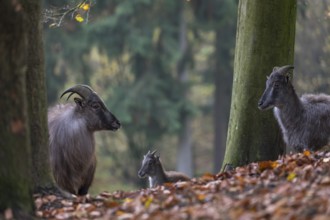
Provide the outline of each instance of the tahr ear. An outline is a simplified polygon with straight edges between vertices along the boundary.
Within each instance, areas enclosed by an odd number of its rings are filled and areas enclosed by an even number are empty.
[[[82,99],[75,97],[74,100],[77,105],[77,106],[82,107],[86,106],[85,105],[85,103]]]

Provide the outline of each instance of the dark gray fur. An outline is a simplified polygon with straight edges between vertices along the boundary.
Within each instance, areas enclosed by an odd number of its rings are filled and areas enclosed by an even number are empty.
[[[274,107],[274,114],[280,126],[283,136],[283,138],[287,146],[297,151],[301,151],[304,149],[317,150],[329,143],[330,133],[330,96],[323,94],[307,94],[303,95],[299,98],[296,93],[287,73],[294,67],[289,65],[278,68],[276,66],[269,77],[267,77],[266,88],[258,103],[259,109],[266,110]]]
[[[160,161],[160,160],[159,156],[155,155],[156,151],[150,153],[150,150],[144,157],[141,168],[138,172],[138,177],[143,178],[147,176],[149,177],[149,184],[150,188],[155,187],[159,185],[161,185],[167,182],[188,181],[191,179],[184,174],[179,172],[173,171],[165,171]]]
[[[51,166],[54,178],[59,187],[66,191],[76,195],[84,195],[88,193],[88,190],[93,181],[96,164],[94,136],[93,133],[100,130],[116,130],[120,127],[120,123],[116,118],[106,107],[103,102],[95,92],[89,87],[82,85],[78,85],[65,91],[62,96],[68,92],[73,93],[79,94],[82,98],[74,97],[75,103],[61,104],[55,106],[49,109],[48,114],[49,141]]]

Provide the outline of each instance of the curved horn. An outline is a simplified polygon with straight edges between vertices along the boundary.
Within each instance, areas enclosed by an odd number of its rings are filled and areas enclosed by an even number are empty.
[[[154,156],[157,151],[158,150],[155,150],[150,154]]]
[[[285,65],[287,66],[283,66],[276,69],[277,72],[283,75],[287,75],[290,70],[295,68],[294,67],[293,65]]]
[[[90,87],[86,85],[78,84],[79,85],[75,85],[75,86],[68,89],[64,91],[60,97],[61,99],[65,94],[70,93],[72,93],[68,96],[67,100],[75,93],[76,93],[82,97],[84,99],[85,99],[92,93],[94,93],[93,89]]]

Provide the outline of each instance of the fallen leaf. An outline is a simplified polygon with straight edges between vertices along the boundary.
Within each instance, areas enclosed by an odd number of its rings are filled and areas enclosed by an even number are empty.
[[[35,213],[37,217],[41,217],[39,218],[43,217],[43,212],[41,211],[36,211]]]
[[[200,178],[204,180],[209,181],[215,180],[215,175],[214,175],[210,173],[204,173],[202,177]]]
[[[125,198],[124,201],[125,203],[129,203],[133,201],[133,199],[129,198]]]
[[[206,196],[205,194],[198,194],[197,197],[198,200],[202,202],[205,200]]]
[[[61,203],[65,206],[72,206],[73,205],[73,201],[66,200],[62,200]]]
[[[103,214],[99,211],[93,211],[89,213],[89,216],[94,218],[99,217]]]
[[[328,176],[325,177],[324,176],[320,182],[321,185],[330,185],[330,177]]]
[[[321,214],[316,216],[312,219],[315,220],[329,220],[329,215],[323,214]]]
[[[111,193],[110,193],[106,191],[103,192],[99,194],[101,195],[99,196],[107,198],[111,197]]]
[[[58,198],[54,195],[49,195],[45,197],[47,198],[47,200],[51,202],[53,202]]]
[[[179,202],[181,202],[174,196],[172,195],[168,197],[163,203],[163,207],[167,208],[170,207],[174,206],[175,205]]]
[[[303,155],[309,157],[311,154],[312,153],[308,150],[304,150]]]
[[[277,167],[278,166],[278,162],[276,161],[260,161],[262,162],[258,162],[259,170],[262,171],[266,170],[267,169],[273,169]]]
[[[65,213],[60,213],[55,216],[55,218],[61,220],[68,219],[73,215],[71,213],[63,212]]]
[[[287,180],[290,181],[291,181],[296,178],[296,174],[292,172],[288,174],[290,175],[287,176]]]
[[[126,214],[124,211],[119,210],[115,212],[116,216],[120,216]]]
[[[330,157],[326,157],[328,158],[324,158],[322,161],[325,163],[326,163],[330,162]]]
[[[273,213],[274,212],[285,204],[287,203],[288,199],[286,198],[282,198],[282,199],[278,201],[273,204],[269,205],[266,210],[266,212],[271,213]]]
[[[65,212],[70,212],[75,211],[75,208],[71,206],[67,207],[63,207],[62,210]]]
[[[35,205],[36,209],[40,209],[43,204],[43,202],[41,198],[36,198],[35,201]]]
[[[189,186],[191,184],[188,182],[182,181],[184,182],[178,182],[173,185],[178,189],[183,189]]]
[[[112,200],[110,201],[106,201],[104,202],[104,206],[109,207],[107,208],[112,208],[116,207],[120,205],[118,202]]]
[[[148,208],[149,207],[153,200],[153,198],[152,197],[148,197],[144,204],[145,208]]]
[[[309,156],[303,153],[293,154],[282,156],[278,160],[247,164],[234,170],[216,175],[208,174],[198,177],[194,177],[191,181],[166,184],[153,188],[143,189],[131,192],[119,191],[102,193],[85,201],[74,198],[70,199],[64,199],[59,197],[36,194],[34,196],[36,210],[35,215],[43,219],[171,219],[276,219],[311,219],[324,220],[329,218],[330,166],[329,162],[330,152],[310,152]]]

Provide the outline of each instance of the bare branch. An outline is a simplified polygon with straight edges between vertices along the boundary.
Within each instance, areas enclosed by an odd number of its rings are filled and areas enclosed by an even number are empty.
[[[61,8],[59,8],[53,7],[49,9],[45,9],[42,14],[43,14],[43,22],[46,23],[51,22],[50,27],[60,27],[67,16],[71,15],[71,19],[76,18],[74,17],[78,15],[80,16],[85,15],[85,23],[88,23],[89,19],[90,7],[92,4],[92,0],[81,0],[83,1],[79,1],[79,3],[72,6],[73,5],[67,5]],[[86,5],[88,5],[87,10],[83,8]]]

